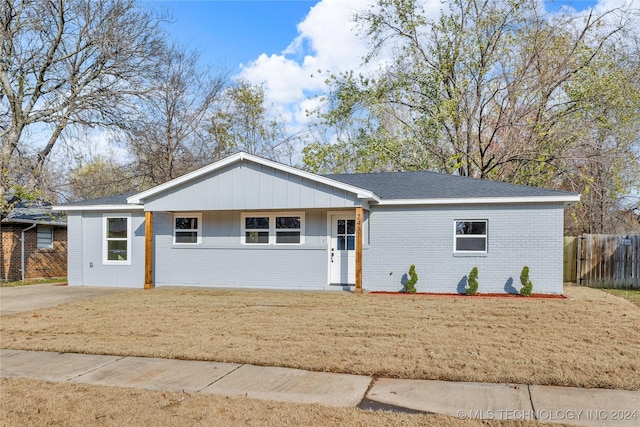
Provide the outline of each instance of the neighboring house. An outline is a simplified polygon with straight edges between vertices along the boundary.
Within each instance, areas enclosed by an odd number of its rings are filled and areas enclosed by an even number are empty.
[[[318,175],[241,152],[225,159],[138,194],[78,202],[54,207],[68,212],[69,238],[69,285],[148,287],[167,285],[191,285],[215,287],[301,289],[401,290],[411,263],[416,265],[419,292],[463,293],[467,275],[475,265],[479,270],[479,292],[518,292],[521,267],[529,265],[535,293],[562,293],[563,259],[563,207],[579,200],[578,194],[427,172]]]
[[[1,242],[0,279],[5,281],[16,280],[35,279],[67,276],[67,229],[66,218],[59,212],[52,212],[51,204],[35,201],[21,201],[0,223]]]

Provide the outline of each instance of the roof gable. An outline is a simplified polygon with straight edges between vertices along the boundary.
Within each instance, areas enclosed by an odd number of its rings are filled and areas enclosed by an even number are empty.
[[[354,194],[359,199],[378,201],[379,197],[372,191],[326,177],[308,172],[289,166],[249,154],[240,152],[224,159],[145,191],[132,196],[127,199],[128,203],[144,203],[174,189],[182,188],[186,185],[197,182],[202,179],[213,174],[218,171],[222,171],[231,166],[244,162],[266,167],[282,173],[301,178],[305,180]]]

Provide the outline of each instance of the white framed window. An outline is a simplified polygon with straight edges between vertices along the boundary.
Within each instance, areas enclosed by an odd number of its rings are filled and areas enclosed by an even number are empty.
[[[103,217],[103,264],[108,265],[131,265],[131,221],[130,214],[105,214]]]
[[[201,244],[202,213],[200,213],[174,213],[173,228],[174,244]]]
[[[454,253],[487,253],[488,229],[488,220],[454,220]]]
[[[241,234],[241,243],[248,245],[296,245],[304,243],[304,213],[298,212],[286,212],[266,213],[262,212],[260,213],[243,213],[241,216],[242,233]]]
[[[53,248],[53,227],[49,226],[45,226],[37,225],[37,249],[49,249]]]
[[[273,222],[269,216],[260,216],[245,216],[242,221],[244,229],[243,232],[243,243],[248,244],[270,244],[270,226]]]

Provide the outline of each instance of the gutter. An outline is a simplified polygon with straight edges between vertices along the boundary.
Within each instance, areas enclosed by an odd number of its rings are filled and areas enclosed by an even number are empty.
[[[37,226],[37,224],[32,224],[31,226],[26,228],[22,229],[21,234],[21,281],[23,281],[24,283],[25,277],[25,231],[31,230]]]

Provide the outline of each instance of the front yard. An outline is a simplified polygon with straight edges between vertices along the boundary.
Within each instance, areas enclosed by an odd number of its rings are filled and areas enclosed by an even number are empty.
[[[389,377],[467,381],[523,383],[639,390],[640,383],[640,309],[625,300],[595,289],[565,287],[569,299],[485,298],[450,298],[423,296],[357,295],[341,292],[299,292],[173,289],[138,290],[21,314],[2,317],[0,328],[1,347],[5,348],[205,360],[268,365]]]

